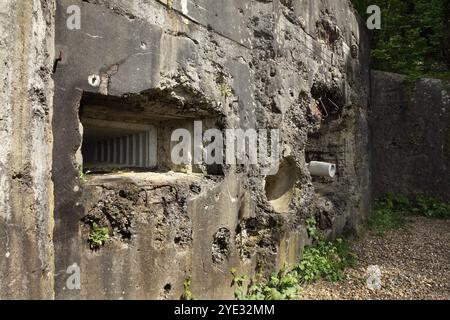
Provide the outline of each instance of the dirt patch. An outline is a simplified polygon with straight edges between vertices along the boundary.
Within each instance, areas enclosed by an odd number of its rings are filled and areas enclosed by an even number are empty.
[[[302,293],[302,299],[334,299],[338,300],[365,299],[375,300],[382,299],[450,299],[450,220],[438,220],[416,217],[403,229],[389,231],[383,236],[367,233],[355,242],[353,247],[358,259],[357,267],[346,270],[344,280],[337,283],[320,282],[307,286]],[[368,277],[367,268],[376,264],[381,270],[381,289],[377,290],[369,289],[366,282]]]

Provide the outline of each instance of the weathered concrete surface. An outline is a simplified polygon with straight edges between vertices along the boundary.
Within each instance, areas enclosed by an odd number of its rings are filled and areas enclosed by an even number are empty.
[[[35,0],[31,1],[1,1],[0,8],[1,103],[0,108],[0,233],[0,298],[84,298],[152,298],[179,299],[185,278],[192,277],[192,292],[196,298],[232,298],[230,268],[251,275],[259,269],[267,273],[284,265],[296,263],[305,244],[310,242],[303,222],[313,214],[332,237],[346,229],[354,229],[369,211],[370,191],[367,120],[369,80],[368,67],[368,39],[348,0],[301,1],[189,0],[172,1],[126,0]],[[80,172],[82,164],[83,116],[100,95],[108,96],[106,104],[117,100],[116,113],[126,104],[128,124],[141,123],[155,115],[156,124],[164,126],[157,116],[200,120],[207,119],[221,131],[228,128],[281,129],[281,170],[274,176],[262,176],[256,167],[222,165],[211,168],[203,164],[195,168],[174,168],[184,173],[115,173],[89,176],[85,182]],[[318,157],[340,162],[336,181],[312,180],[305,163]],[[108,229],[110,238],[97,252],[90,249],[87,240],[93,221]],[[81,30],[67,29],[67,7],[76,4],[81,8]],[[81,268],[80,290],[67,287],[68,268],[75,263]],[[144,113],[139,121],[129,113]],[[60,60],[53,69],[55,54]],[[52,71],[55,84],[53,103]],[[104,111],[108,117],[118,116]]]
[[[52,131],[51,122],[52,114],[53,82],[51,78],[54,52],[54,17],[55,3],[51,0],[15,1],[5,0],[0,2],[0,132],[0,299],[50,299],[54,297],[53,284],[54,268],[53,239],[53,188],[51,178],[52,154]]]
[[[100,225],[109,226],[111,237],[106,246],[94,252],[89,248],[88,243],[83,241],[81,270],[86,270],[99,279],[82,275],[81,298],[109,298],[140,299],[144,298],[179,299],[183,292],[183,281],[192,275],[193,259],[192,249],[193,225],[187,210],[188,199],[195,197],[204,189],[210,188],[215,183],[206,179],[200,174],[187,175],[180,173],[165,174],[161,173],[136,173],[99,176],[90,178],[84,187],[84,202],[90,213],[84,218],[81,233],[83,240],[88,237],[90,230],[89,223],[94,221]]]
[[[372,71],[371,125],[372,131],[373,183],[375,196],[380,196],[388,192],[398,193],[411,196],[418,195],[426,195],[448,201],[450,197],[450,82],[433,79],[421,79],[411,83],[405,76],[377,71]]]
[[[403,76],[374,72],[372,76],[372,137],[369,142],[368,107],[370,86],[368,36],[347,0],[262,0],[256,1],[234,0],[109,0],[5,1],[0,3],[0,93],[0,274],[0,298],[42,298],[179,299],[185,278],[191,278],[194,298],[232,298],[230,268],[251,276],[259,269],[266,273],[297,262],[304,246],[310,242],[303,220],[315,215],[320,227],[332,238],[343,232],[355,230],[370,210],[372,179],[378,196],[388,191],[409,194],[422,193],[447,199],[450,181],[449,86],[441,81],[425,79],[405,88]],[[221,165],[217,166],[177,167],[167,162],[168,144],[160,143],[158,172],[139,172],[81,175],[84,115],[99,120],[123,120],[128,127],[136,123],[157,125],[165,141],[177,125],[191,129],[191,120],[208,120],[208,128],[281,129],[280,171],[272,176],[261,175],[257,167]],[[334,162],[338,167],[336,179],[311,177],[305,163],[314,160]],[[93,222],[108,229],[109,239],[97,250],[91,250],[87,241]],[[66,25],[68,5],[81,7],[81,30],[69,30]],[[75,263],[81,268],[81,289],[67,288],[68,268]],[[55,55],[61,59],[54,70],[55,93],[51,76]],[[98,77],[98,86],[88,83]],[[375,159],[371,178],[371,156]]]
[[[368,66],[368,38],[347,1],[215,1],[173,1],[170,9],[165,1],[134,1],[116,0],[64,1],[58,3],[57,16],[56,47],[64,56],[56,71],[54,172],[56,205],[55,213],[56,269],[55,293],[58,298],[180,298],[184,278],[192,277],[192,290],[196,298],[232,298],[230,268],[251,275],[257,267],[269,272],[285,264],[292,265],[299,259],[303,246],[309,242],[303,223],[305,218],[315,214],[321,222],[321,226],[333,236],[346,228],[353,229],[369,210],[370,203],[367,110],[369,81]],[[169,185],[136,176],[105,182],[109,178],[89,177],[87,184],[79,180],[79,167],[82,163],[78,151],[83,139],[77,112],[81,99],[82,113],[90,107],[82,98],[88,92],[116,96],[127,95],[136,110],[159,110],[170,104],[201,119],[208,113],[216,117],[219,130],[227,128],[281,129],[283,171],[272,177],[261,176],[255,168],[221,166],[213,177],[200,169],[195,193],[186,181],[194,177],[171,179]],[[341,162],[337,181],[313,183],[306,167],[306,159],[318,151],[338,159],[341,148],[346,155]],[[89,228],[85,221],[95,221],[109,229],[111,239],[99,250],[92,253],[87,244]],[[82,30],[66,29],[67,5],[79,4],[82,14]],[[75,263],[81,267],[82,290],[66,290],[67,267]],[[326,98],[338,105],[337,115],[321,121],[322,112],[318,100]],[[102,81],[97,88],[88,83],[89,75],[97,75]],[[308,150],[308,138],[315,147]],[[168,200],[147,201],[155,197]],[[163,196],[158,193],[168,187]]]

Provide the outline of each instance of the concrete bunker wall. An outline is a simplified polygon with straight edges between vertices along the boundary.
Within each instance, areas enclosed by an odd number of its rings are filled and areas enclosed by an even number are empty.
[[[52,156],[52,145],[53,81],[51,77],[54,58],[54,1],[20,1],[6,0],[0,2],[0,142],[0,299],[50,299],[54,297],[53,286],[54,264],[53,235],[53,184],[51,178]]]
[[[57,211],[55,234],[59,241],[56,250],[61,259],[56,262],[58,270],[63,271],[74,262],[79,264],[82,270],[93,270],[92,277],[86,275],[80,293],[64,289],[65,276],[56,279],[57,296],[63,298],[78,297],[177,298],[181,295],[184,279],[192,275],[199,288],[203,286],[204,273],[195,277],[193,265],[197,268],[199,261],[195,261],[192,255],[200,244],[192,240],[196,234],[208,244],[201,252],[221,251],[214,242],[214,234],[209,241],[203,237],[204,231],[195,229],[206,217],[211,216],[216,205],[201,205],[201,217],[193,216],[190,207],[195,206],[194,198],[204,189],[213,194],[213,202],[220,202],[221,177],[208,177],[209,168],[176,168],[168,161],[170,150],[168,139],[173,129],[186,128],[192,132],[193,120],[202,120],[206,129],[209,124],[219,127],[216,123],[224,113],[213,100],[199,90],[198,84],[180,78],[192,64],[200,64],[193,46],[197,41],[181,36],[175,44],[176,36],[144,21],[118,14],[102,6],[80,2],[85,30],[88,34],[103,34],[94,41],[84,33],[71,32],[65,28],[65,13],[68,3],[60,2],[57,11],[58,22],[57,45],[67,58],[59,63],[54,77],[63,90],[56,90],[56,104],[69,108],[56,114],[54,125],[57,131],[71,129],[68,137],[55,137],[55,151],[65,154],[67,158],[58,158],[54,173],[57,186],[71,184],[57,195]],[[117,135],[127,124],[152,126],[157,132],[157,154],[155,168],[147,168],[165,172],[134,173],[91,177],[82,186],[78,176],[82,166],[83,133],[86,140],[84,151],[87,160],[92,160],[90,151],[98,154],[98,150],[89,145],[90,139],[100,138],[106,133],[113,134],[103,147],[103,152],[108,154],[103,164],[115,166],[122,163],[121,144]],[[111,239],[105,247],[95,253],[90,250],[86,242],[92,222],[108,228]],[[231,225],[237,225],[238,209],[224,203],[219,211],[231,218]],[[118,29],[112,31],[108,25],[98,29],[97,16],[109,16]],[[181,24],[181,17],[175,16],[162,5],[155,3],[157,9]],[[117,32],[130,35],[124,37],[129,42],[122,45],[113,42]],[[90,81],[93,74],[107,83],[94,87]],[[216,101],[222,100],[219,86],[214,79]],[[217,291],[216,296],[232,296],[230,289]],[[144,170],[150,159],[144,156],[138,163]],[[221,277],[210,272],[207,278],[220,283]],[[160,79],[165,67],[172,74]],[[204,228],[210,230],[219,229],[208,222]],[[234,184],[228,181],[226,197]],[[236,190],[236,199],[240,199],[243,191]],[[239,178],[229,178],[236,184],[240,185]],[[186,174],[175,174],[167,170],[182,171]],[[209,252],[207,262],[215,255]],[[166,50],[162,56],[156,50]],[[213,190],[214,186],[219,188],[217,194]],[[167,266],[174,267],[167,273]],[[150,275],[143,270],[152,270]],[[209,289],[220,285],[210,285]],[[180,47],[171,49],[174,44]],[[96,269],[97,262],[101,270]],[[230,253],[236,250],[229,248]]]
[[[450,98],[450,87],[448,82],[435,79],[419,79],[412,81],[402,75],[377,71],[372,71],[371,123],[372,136],[373,178],[374,195],[379,197],[389,192],[411,196],[423,195],[440,199],[445,201],[449,201],[450,179]]]
[[[59,63],[54,77],[60,89],[55,93],[57,108],[65,108],[55,114],[54,130],[69,132],[68,136],[55,136],[55,153],[64,155],[55,159],[54,176],[58,188],[55,233],[57,262],[56,293],[58,297],[159,298],[180,298],[184,278],[192,277],[192,290],[197,297],[232,297],[229,270],[234,267],[241,273],[252,274],[258,267],[267,272],[298,260],[303,246],[310,242],[302,221],[311,214],[322,218],[325,203],[333,203],[328,208],[329,224],[320,224],[333,235],[341,232],[345,225],[352,227],[368,212],[369,194],[367,187],[368,163],[361,160],[366,151],[366,140],[357,140],[365,135],[368,73],[364,65],[368,58],[367,38],[351,8],[331,1],[319,6],[315,1],[251,3],[237,0],[230,3],[209,1],[204,5],[208,15],[198,11],[194,1],[188,1],[187,10],[175,0],[172,11],[158,1],[143,4],[139,11],[120,0],[111,11],[104,1],[79,1],[83,18],[82,33],[65,29],[65,8],[74,1],[60,1],[57,12],[57,50],[66,52],[66,59]],[[280,170],[276,176],[262,176],[252,168],[222,166],[217,171],[206,168],[174,168],[167,160],[168,146],[158,136],[168,137],[173,129],[181,127],[189,128],[193,119],[209,121],[207,127],[228,128],[281,129],[282,156]],[[132,148],[134,132],[101,142],[98,147],[89,147],[89,136],[101,137],[107,130],[95,130],[96,126],[112,126],[121,118],[123,123],[151,126],[146,132],[157,132],[156,145],[158,156],[151,161],[149,157],[142,158],[138,165],[147,172],[112,173],[88,176],[87,182],[81,183],[78,178],[83,131],[87,142],[84,152],[90,152],[120,168],[129,167],[123,149]],[[332,190],[326,195],[315,189],[306,166],[305,150],[309,135],[321,129],[329,143],[339,142],[348,146],[344,151],[352,160],[345,162],[345,180],[331,184]],[[337,136],[326,122],[315,116],[311,104],[318,99],[316,88],[318,82],[323,93],[335,90],[340,99],[337,103],[350,110],[347,121],[341,121],[342,130]],[[88,270],[80,292],[64,290],[65,268],[76,261],[83,270]],[[108,228],[111,239],[99,250],[92,252],[86,241],[92,222]],[[110,133],[127,132],[125,126],[116,125],[119,132],[110,127]],[[100,79],[99,87],[91,86],[92,75]],[[360,166],[360,172],[348,171],[351,166]],[[109,23],[98,23],[99,16]],[[335,121],[342,117],[340,109]],[[341,191],[343,185],[352,185]]]
[[[13,122],[1,122],[10,159],[1,159],[2,183],[9,196],[0,198],[3,212],[12,213],[1,220],[11,239],[10,247],[2,247],[1,255],[15,254],[1,264],[2,272],[29,284],[28,290],[2,288],[2,296],[69,299],[80,298],[180,298],[185,278],[191,277],[193,294],[198,298],[232,298],[230,268],[251,275],[259,268],[266,272],[297,262],[304,245],[310,242],[304,224],[306,218],[334,207],[358,208],[349,212],[340,210],[325,228],[333,235],[340,232],[344,225],[354,226],[367,213],[369,204],[366,129],[368,74],[368,38],[349,3],[343,0],[259,1],[173,1],[170,9],[166,1],[90,0],[34,1],[18,5],[9,0],[1,9],[11,14],[10,25],[20,15],[21,26],[13,35],[32,35],[22,42],[37,50],[15,49],[23,59],[7,66],[8,74],[37,75],[24,87],[6,80],[2,83],[13,102],[2,105],[2,112],[21,116]],[[118,139],[117,121],[122,133],[131,134],[128,125],[137,123],[162,129],[165,137],[181,120],[187,128],[192,119],[210,121],[211,128],[280,129],[282,171],[273,177],[262,175],[256,169],[239,166],[176,168],[165,162],[164,151],[156,161],[137,157],[141,169],[82,175],[83,151],[87,162],[93,161],[88,142],[106,134],[106,140]],[[349,144],[345,152],[355,160],[346,162],[347,181],[352,187],[338,198],[318,193],[306,166],[308,137],[321,128],[326,140]],[[334,135],[320,118],[313,116],[314,86],[318,82],[327,90],[337,88],[352,116],[339,135]],[[87,240],[93,222],[108,229],[109,239],[99,250],[90,250]],[[67,7],[75,4],[81,8],[81,30],[67,29]],[[67,288],[68,268],[75,264],[81,268],[81,290]],[[122,164],[121,143],[116,141],[109,150],[112,155],[105,163]],[[88,113],[99,107],[95,100],[107,100],[108,112]],[[22,142],[21,137],[31,138],[26,148],[13,149],[13,142]],[[32,131],[11,123],[32,123]],[[50,101],[53,88],[50,76],[52,71],[55,84],[53,105]],[[17,199],[25,193],[31,195],[25,202]],[[24,236],[29,240],[25,246],[17,241]],[[297,173],[285,182],[289,169]],[[153,121],[161,114],[172,119]],[[18,96],[31,98],[26,101],[15,101]],[[19,264],[25,267],[16,272],[11,271]],[[359,171],[347,170],[353,164]],[[11,88],[20,88],[16,95]],[[55,187],[53,192],[50,173]]]

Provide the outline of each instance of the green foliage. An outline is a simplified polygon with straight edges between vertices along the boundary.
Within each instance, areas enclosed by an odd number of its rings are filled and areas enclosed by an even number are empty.
[[[84,172],[82,167],[80,165],[79,170],[79,179],[81,183],[85,183],[87,180],[87,176],[90,172],[89,170],[85,172]]]
[[[307,230],[308,234],[313,240],[317,240],[319,238],[319,234],[317,230],[316,223],[316,221],[314,217],[309,217],[311,218],[306,219]]]
[[[184,290],[184,291],[181,297],[181,300],[194,300],[193,294],[190,288],[191,286],[191,277],[187,277],[189,278],[186,278],[183,284]]]
[[[368,222],[369,228],[379,234],[382,234],[388,230],[399,228],[405,225],[407,216],[413,214],[421,215],[432,218],[450,218],[450,203],[443,203],[431,198],[420,196],[412,200],[404,196],[390,193],[376,201],[375,210],[374,214],[370,217]]]
[[[316,222],[314,218],[310,218],[306,220],[308,233],[316,242],[314,246],[305,248],[301,261],[290,272],[283,268],[278,272],[272,274],[267,280],[261,275],[257,275],[256,279],[251,279],[249,285],[245,287],[248,278],[245,276],[238,276],[235,269],[231,270],[233,277],[232,285],[236,285],[235,297],[239,300],[290,300],[298,298],[300,289],[302,284],[319,280],[323,278],[329,281],[337,281],[341,279],[343,274],[343,270],[348,266],[354,265],[356,261],[355,257],[351,252],[348,242],[340,239],[333,243],[324,240],[316,228]]]
[[[228,84],[222,83],[221,85],[220,83],[219,89],[221,93],[221,94],[225,99],[231,96],[232,94],[232,90]]]
[[[348,243],[340,238],[334,243],[321,240],[314,246],[305,248],[302,259],[296,268],[298,274],[298,278],[303,282],[313,282],[322,279],[334,282],[341,280],[343,275],[343,271],[346,267],[355,265],[356,260],[354,254],[351,253]]]
[[[450,2],[446,0],[380,0],[375,3],[371,0],[353,0],[354,5],[364,19],[367,18],[366,8],[373,3],[381,7],[382,15],[381,30],[374,30],[372,36],[372,55],[374,67],[381,70],[396,72],[421,77],[438,77],[443,74],[448,76],[450,69],[450,19]]]
[[[248,280],[246,276],[240,276],[236,274],[236,270],[232,268],[231,272],[233,276],[233,280],[232,285],[236,285],[235,296],[236,300],[292,300],[298,298],[298,292],[300,288],[299,281],[296,272],[294,271],[287,272],[285,268],[283,268],[278,272],[272,274],[268,279],[264,279],[261,274],[254,279],[250,280],[250,284],[245,288],[245,282]]]
[[[167,0],[167,6],[169,9],[170,10],[174,9],[173,8],[174,0]]]
[[[450,203],[443,203],[431,198],[427,198],[422,196],[416,199],[414,208],[412,208],[412,212],[417,213],[423,215],[427,217],[436,218],[450,218]]]
[[[314,246],[305,248],[302,258],[296,269],[299,279],[303,282],[313,282],[323,278],[329,281],[335,282],[342,278],[342,271],[348,266],[354,265],[355,261],[355,257],[351,252],[348,242],[338,238],[334,243],[324,240],[323,236],[317,231],[316,221],[313,217],[306,220],[308,234],[312,237],[315,242]]]
[[[88,240],[90,247],[94,250],[100,248],[109,238],[108,228],[103,227],[99,227],[94,221],[91,226],[91,231],[89,235]]]

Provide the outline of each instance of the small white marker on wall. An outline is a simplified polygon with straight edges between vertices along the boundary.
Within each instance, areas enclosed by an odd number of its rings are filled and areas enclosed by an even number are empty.
[[[183,14],[183,15],[187,15],[188,13],[188,0],[181,0],[181,10]],[[189,20],[185,18],[183,18],[183,22],[186,24],[190,23],[189,22]]]
[[[188,14],[188,11],[187,0],[181,0],[181,6],[182,12],[184,15]]]
[[[88,77],[88,82],[91,86],[96,87],[98,87],[100,84],[100,80],[101,80],[99,75],[93,74]]]

